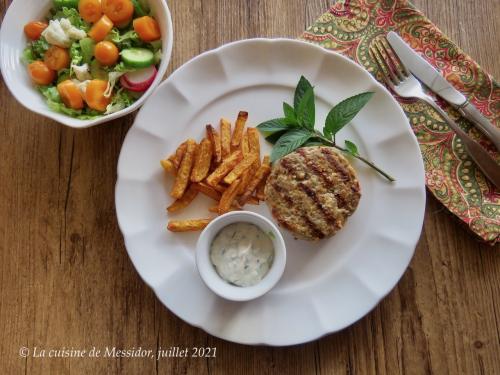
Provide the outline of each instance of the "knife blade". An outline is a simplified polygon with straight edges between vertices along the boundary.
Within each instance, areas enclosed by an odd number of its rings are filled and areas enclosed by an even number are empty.
[[[499,151],[500,149],[500,130],[489,122],[467,99],[467,98],[452,86],[435,68],[416,52],[396,33],[392,31],[387,34],[387,40],[405,67],[432,91],[452,105],[459,111],[461,115],[474,123],[494,144]]]

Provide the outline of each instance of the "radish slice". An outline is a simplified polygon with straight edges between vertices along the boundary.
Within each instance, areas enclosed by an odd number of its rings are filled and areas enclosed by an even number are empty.
[[[157,74],[157,70],[155,66],[151,66],[146,68],[126,73],[122,78],[126,83],[125,87],[130,87],[129,89],[133,91],[142,92],[140,91],[145,91],[150,87],[154,80]]]
[[[136,87],[129,85],[124,76],[123,75],[120,79],[120,83],[122,87],[131,91],[136,92],[143,92],[146,91],[139,87],[139,89],[136,88]]]

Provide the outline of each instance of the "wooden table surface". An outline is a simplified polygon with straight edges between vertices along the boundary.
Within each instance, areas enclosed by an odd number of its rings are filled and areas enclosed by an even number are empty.
[[[391,374],[500,374],[500,251],[477,242],[432,197],[428,197],[424,227],[414,258],[399,284],[371,313],[349,328],[311,343],[287,348],[251,347],[233,344],[213,337],[186,324],[167,310],[139,277],[128,257],[116,221],[114,202],[117,158],[125,135],[133,121],[133,115],[91,129],[73,130],[29,112],[12,98],[2,79],[0,90],[0,374],[146,374],[157,373],[180,374]],[[333,2],[324,0],[169,0],[175,29],[174,46],[169,73],[200,53],[234,40],[253,37],[296,37]],[[498,0],[416,0],[415,4],[488,71],[500,79],[499,51],[500,37]],[[23,358],[18,354],[21,347],[42,349],[143,348],[155,350],[159,346],[166,348],[171,346],[190,347],[208,346],[217,348],[216,359],[166,359],[158,361],[136,358]],[[0,0],[0,13],[3,17],[10,0]]]

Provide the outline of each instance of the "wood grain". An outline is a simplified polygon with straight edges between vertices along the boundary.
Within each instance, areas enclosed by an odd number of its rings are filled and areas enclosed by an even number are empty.
[[[138,276],[127,255],[117,225],[114,207],[114,189],[117,159],[123,139],[133,120],[133,115],[92,129],[71,130],[31,113],[16,102],[0,79],[0,374],[111,374],[115,373],[220,374],[488,374],[500,374],[500,251],[477,242],[433,198],[429,196],[423,232],[411,265],[395,289],[368,315],[350,328],[308,344],[286,348],[248,347],[222,341],[184,323],[164,308]],[[175,39],[170,72],[201,52],[238,39],[261,36],[295,37],[332,3],[325,0],[169,0],[174,22]],[[493,0],[466,1],[462,0],[417,0],[416,4],[445,32],[494,76],[500,77],[498,59],[500,2]],[[217,359],[167,359],[159,361],[133,358],[105,359],[63,359],[19,358],[20,346],[44,348],[137,348],[217,346]],[[10,0],[0,0],[0,13],[3,17]]]

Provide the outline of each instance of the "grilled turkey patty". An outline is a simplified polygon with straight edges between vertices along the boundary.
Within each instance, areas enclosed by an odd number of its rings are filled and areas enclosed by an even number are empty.
[[[354,212],[357,207],[361,196],[359,183],[355,171],[344,157],[329,147],[315,146],[301,148],[276,162],[267,181],[265,189],[266,201],[273,215],[280,225],[294,233],[296,237],[308,240],[317,240],[334,235],[343,227],[348,217]]]

